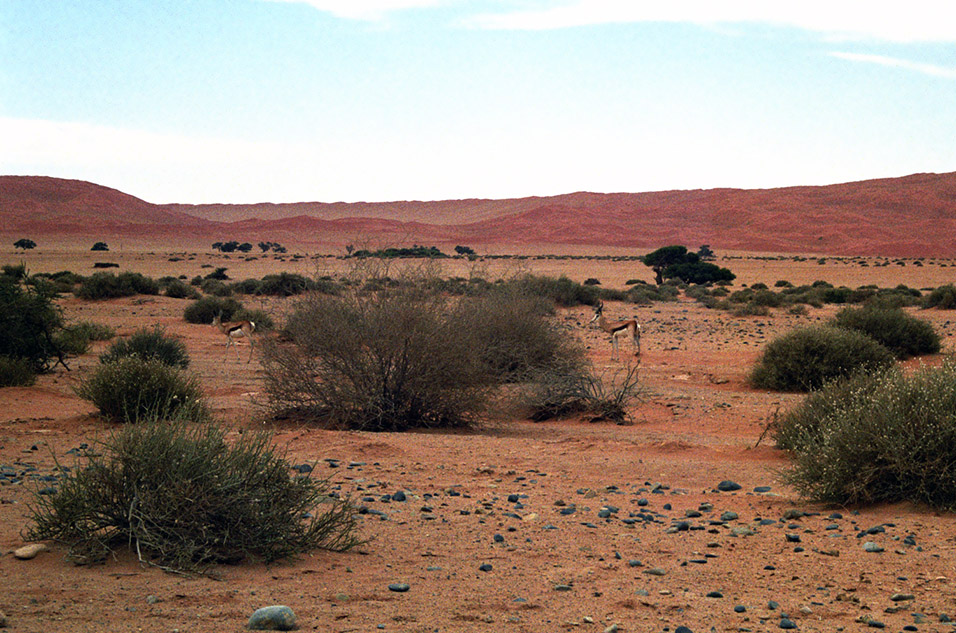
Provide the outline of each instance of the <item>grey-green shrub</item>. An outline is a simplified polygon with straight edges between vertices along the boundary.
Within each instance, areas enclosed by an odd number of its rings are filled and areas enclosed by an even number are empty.
[[[849,504],[907,501],[925,503],[941,508],[956,510],[956,365],[950,362],[939,368],[924,368],[910,374],[894,370],[859,376],[814,393],[777,423],[774,434],[779,446],[792,452],[793,465],[786,475],[786,480],[807,498],[828,503]]]
[[[818,389],[830,381],[848,377],[857,372],[865,370],[873,371],[894,364],[894,355],[886,348],[867,336],[855,331],[832,327],[814,326],[794,330],[775,339],[766,345],[750,375],[750,381],[755,387],[781,391],[793,391],[804,392]]]
[[[861,332],[889,349],[900,359],[939,352],[941,348],[941,339],[931,324],[915,317],[898,308],[881,307],[877,305],[868,306],[861,308],[845,308],[838,312],[833,321],[834,326]]]
[[[100,356],[101,363],[109,363],[130,356],[136,356],[144,360],[156,359],[165,364],[172,367],[186,368],[189,364],[189,357],[184,343],[178,339],[167,336],[160,327],[138,329],[127,339],[122,339],[115,342]]]
[[[174,419],[195,420],[206,420],[210,414],[199,382],[195,376],[168,365],[157,359],[143,359],[134,355],[99,365],[81,381],[75,391],[79,397],[92,403],[104,417],[114,421],[137,422]]]
[[[28,359],[22,358],[17,358],[0,355],[0,387],[23,386],[29,386],[35,383],[36,375],[33,365]]]
[[[84,278],[75,292],[76,297],[87,300],[100,300],[137,295],[137,294],[154,295],[159,293],[159,282],[138,273],[126,272],[118,274],[100,272]]]
[[[214,425],[153,424],[129,425],[105,440],[80,468],[71,469],[60,482],[56,495],[35,495],[29,540],[54,540],[69,546],[68,558],[81,565],[102,561],[118,550],[129,549],[143,561],[171,571],[207,573],[215,563],[236,563],[250,557],[268,562],[321,548],[343,551],[359,543],[354,508],[346,501],[330,497],[327,482],[290,474],[290,464],[272,448],[269,437],[262,433],[243,433],[232,443],[226,443],[225,433]]]
[[[923,308],[952,309],[956,309],[956,286],[950,284],[939,287],[930,292],[923,300]]]

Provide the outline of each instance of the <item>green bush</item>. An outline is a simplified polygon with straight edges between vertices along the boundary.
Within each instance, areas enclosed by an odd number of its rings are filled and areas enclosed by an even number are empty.
[[[63,327],[54,336],[55,343],[64,354],[78,356],[88,352],[92,341],[110,340],[115,334],[114,329],[104,325],[86,321]]]
[[[223,431],[211,425],[190,426],[160,423],[125,427],[88,455],[84,467],[73,469],[62,479],[56,495],[35,495],[28,538],[35,541],[53,540],[69,545],[69,558],[79,565],[104,561],[116,550],[129,548],[143,561],[172,571],[210,573],[214,564],[235,563],[251,557],[268,562],[321,548],[343,551],[357,544],[355,512],[349,503],[329,495],[327,482],[300,476],[290,477],[290,464],[271,447],[269,437],[261,433],[242,433],[233,444],[226,443]]]
[[[894,358],[891,352],[872,339],[858,332],[840,328],[815,326],[794,330],[770,342],[766,347],[750,375],[750,381],[755,387],[781,391],[812,391],[833,380],[844,378],[863,370],[875,370],[893,364]]]
[[[0,387],[23,386],[29,386],[35,383],[36,378],[36,374],[32,365],[27,359],[21,358],[14,358],[0,355]]]
[[[154,295],[159,293],[159,283],[138,273],[126,272],[118,274],[100,272],[84,278],[75,292],[77,297],[87,300],[99,300],[131,296],[139,294]]]
[[[51,369],[54,364],[63,361],[67,352],[61,346],[64,342],[57,338],[63,326],[62,313],[54,302],[58,292],[52,282],[44,279],[33,280],[37,283],[23,284],[8,276],[0,276],[0,356],[28,363],[33,373],[42,373]]]
[[[259,294],[285,297],[297,295],[316,289],[316,285],[312,280],[301,275],[284,272],[283,273],[266,275],[262,280],[258,290]]]
[[[155,359],[171,367],[186,368],[189,364],[188,352],[183,342],[175,338],[168,337],[160,327],[151,328],[144,328],[136,331],[129,338],[117,341],[110,346],[105,353],[100,356],[100,363],[110,363],[129,356],[136,356],[144,360]]]
[[[651,285],[641,282],[627,289],[622,300],[639,305],[647,305],[657,302],[676,301],[679,295],[680,291],[677,286],[670,284],[664,284],[660,286]]]
[[[924,298],[923,308],[956,309],[956,286],[949,284],[937,288],[932,291]]]
[[[200,285],[200,288],[204,294],[220,297],[230,297],[233,293],[232,285],[228,285],[219,280],[213,279],[204,279]]]
[[[174,279],[167,283],[165,289],[164,294],[168,297],[182,299],[199,299],[201,294],[193,287],[178,279]]]
[[[257,279],[249,278],[244,280],[235,282],[229,285],[229,289],[235,294],[256,295],[260,293],[262,282]]]
[[[894,370],[856,377],[813,394],[779,421],[774,430],[778,445],[792,452],[793,465],[785,479],[807,498],[829,503],[851,504],[907,501],[925,503],[950,510],[956,509],[956,399],[956,365],[948,363],[940,368],[924,368],[910,375]]]
[[[588,286],[575,282],[564,276],[556,278],[532,275],[527,275],[511,281],[506,285],[514,287],[520,292],[545,298],[562,307],[572,307],[580,305],[596,306],[600,301],[601,290],[593,286]]]
[[[187,322],[197,324],[212,324],[214,317],[221,315],[222,321],[228,321],[233,320],[233,315],[242,308],[241,304],[234,299],[230,298],[208,297],[203,297],[186,307],[184,311],[184,318]]]
[[[834,326],[861,332],[891,350],[900,360],[915,356],[939,352],[941,348],[941,340],[931,324],[906,313],[898,308],[886,308],[873,305],[862,308],[845,308],[837,313],[833,321]]]
[[[175,419],[204,420],[208,417],[208,409],[198,379],[157,359],[143,359],[137,356],[125,356],[111,362],[99,365],[76,388],[77,396],[94,404],[103,416],[114,421],[133,422]]]

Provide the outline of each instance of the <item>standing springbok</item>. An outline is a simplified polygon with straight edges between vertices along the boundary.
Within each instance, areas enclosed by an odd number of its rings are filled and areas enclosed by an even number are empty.
[[[633,344],[636,349],[635,356],[641,356],[641,350],[640,342],[641,332],[641,325],[634,319],[629,320],[608,322],[603,313],[603,302],[600,302],[595,310],[595,315],[588,324],[596,322],[600,328],[611,336],[612,352],[612,357],[616,357],[619,347],[619,337],[630,337]]]
[[[239,338],[244,338],[248,339],[250,346],[250,353],[247,363],[251,361],[253,350],[253,342],[252,335],[256,327],[254,322],[245,320],[241,321],[223,323],[221,320],[221,313],[214,318],[212,324],[220,330],[227,337],[226,350],[229,346],[234,345],[237,356],[237,360],[241,360],[236,342]]]

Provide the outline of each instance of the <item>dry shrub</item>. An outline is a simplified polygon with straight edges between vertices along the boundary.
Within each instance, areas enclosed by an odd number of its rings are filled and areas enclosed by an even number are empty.
[[[567,372],[543,371],[524,386],[523,401],[531,412],[529,417],[536,422],[575,415],[589,415],[592,422],[611,421],[621,424],[628,422],[627,408],[641,397],[642,391],[637,364],[628,364],[609,373],[595,374],[591,368],[581,368],[577,371]]]
[[[415,286],[403,286],[373,293],[355,293],[338,297],[312,295],[295,305],[283,333],[290,343],[272,342],[262,345],[268,403],[274,415],[294,415],[336,427],[379,431],[426,427],[458,427],[472,425],[486,408],[497,386],[544,369],[568,369],[581,364],[582,348],[569,342],[570,336],[557,332],[540,301],[507,291],[478,298],[450,299]]]
[[[477,338],[475,350],[495,381],[512,382],[527,380],[543,373],[577,373],[583,369],[584,353],[577,338],[558,328],[549,317],[554,309],[550,300],[539,296],[523,294],[505,286],[477,297],[463,298],[454,309],[454,317],[462,329]]]
[[[226,444],[223,431],[212,425],[187,426],[180,424],[157,423],[125,427],[103,443],[102,450],[89,453],[85,467],[70,469],[55,495],[36,495],[32,508],[31,540],[56,540],[69,546],[69,558],[80,565],[103,561],[113,550],[129,547],[141,560],[173,571],[208,572],[213,563],[235,563],[249,557],[270,561],[319,548],[344,550],[356,544],[354,510],[347,502],[329,497],[327,483],[304,477],[290,478],[290,465],[272,449],[267,434],[243,433],[234,444]]]
[[[265,387],[272,411],[277,415],[295,414],[336,427],[377,431],[404,430],[413,427],[457,427],[470,425],[486,403],[490,383],[479,353],[473,347],[474,335],[459,327],[439,298],[410,290],[391,293],[375,293],[365,296],[349,295],[342,297],[314,295],[295,305],[284,330],[292,345],[269,343],[263,345]]]

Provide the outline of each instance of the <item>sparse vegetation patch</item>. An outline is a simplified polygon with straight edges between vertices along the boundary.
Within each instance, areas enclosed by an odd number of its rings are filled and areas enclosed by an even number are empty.
[[[328,483],[305,477],[290,477],[290,464],[272,448],[267,434],[245,433],[230,445],[223,431],[214,426],[158,423],[123,427],[87,457],[87,463],[64,478],[56,495],[36,496],[32,509],[32,523],[27,537],[33,540],[55,540],[69,546],[69,558],[80,565],[103,562],[112,552],[129,547],[141,560],[172,571],[210,573],[214,564],[237,563],[250,557],[268,562],[321,548],[343,551],[357,544],[355,513],[349,502],[329,497]]]

